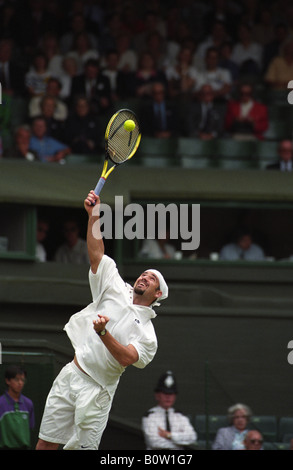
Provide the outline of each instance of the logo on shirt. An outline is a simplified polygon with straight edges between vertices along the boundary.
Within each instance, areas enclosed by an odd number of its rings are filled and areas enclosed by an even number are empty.
[[[135,322],[139,324],[140,324],[140,320],[136,319],[135,318]]]

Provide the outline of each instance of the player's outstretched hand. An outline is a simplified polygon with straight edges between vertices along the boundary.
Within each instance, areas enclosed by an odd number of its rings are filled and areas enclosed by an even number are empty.
[[[91,215],[94,208],[99,206],[100,202],[100,200],[99,196],[96,195],[93,190],[91,190],[88,195],[84,202],[84,206],[89,215]]]

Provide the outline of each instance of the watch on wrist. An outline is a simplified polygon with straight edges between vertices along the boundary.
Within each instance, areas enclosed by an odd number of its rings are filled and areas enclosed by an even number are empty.
[[[106,335],[107,331],[106,329],[103,330],[97,333],[99,336],[103,336]]]

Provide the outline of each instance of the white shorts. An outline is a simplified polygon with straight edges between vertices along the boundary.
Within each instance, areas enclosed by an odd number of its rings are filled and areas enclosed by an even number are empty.
[[[56,378],[48,395],[40,428],[39,438],[45,441],[53,443],[64,444],[64,450],[80,450],[84,449],[93,450],[97,450],[99,446],[102,435],[107,423],[112,400],[107,390],[104,389],[90,377],[84,373],[76,366],[73,361],[64,367]]]

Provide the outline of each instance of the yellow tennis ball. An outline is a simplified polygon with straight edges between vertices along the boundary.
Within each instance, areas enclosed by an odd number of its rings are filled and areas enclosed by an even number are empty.
[[[124,128],[129,132],[133,131],[135,127],[135,124],[133,120],[126,120],[124,124]]]

